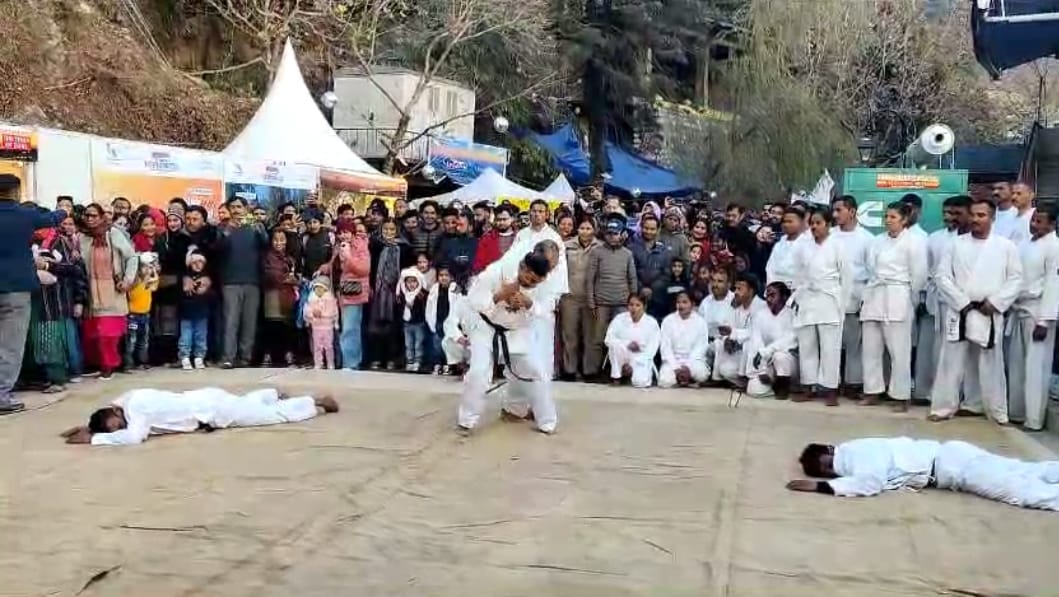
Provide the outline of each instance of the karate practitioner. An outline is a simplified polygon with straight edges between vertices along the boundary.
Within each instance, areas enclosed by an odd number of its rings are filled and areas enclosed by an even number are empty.
[[[445,356],[446,364],[442,374],[446,374],[463,370],[470,359],[470,340],[465,330],[473,319],[473,315],[470,311],[466,297],[453,293],[449,316],[443,322],[443,337],[441,343],[442,350]]]
[[[797,357],[794,353],[797,348],[797,336],[794,326],[793,312],[787,305],[791,292],[782,282],[775,282],[766,286],[765,295],[766,309],[759,310],[751,320],[751,335],[745,350],[747,357],[746,374],[748,379],[746,393],[752,397],[763,398],[773,396],[780,400],[786,400],[789,396],[791,384],[797,370]]]
[[[828,406],[838,406],[837,394],[840,378],[841,338],[846,306],[852,289],[852,270],[840,244],[830,237],[832,218],[831,210],[819,209],[813,211],[810,218],[812,241],[803,243],[798,248],[796,255],[798,278],[791,300],[794,311],[799,351],[799,371],[802,383],[810,394],[795,395],[794,400],[800,402],[812,399],[818,386]]]
[[[709,286],[710,292],[701,302],[697,311],[707,324],[709,337],[711,341],[719,335],[718,329],[722,322],[726,320],[728,311],[735,296],[732,290],[728,269],[719,268],[711,273]]]
[[[766,265],[766,281],[769,285],[774,282],[782,282],[793,290],[798,276],[798,264],[795,257],[795,253],[798,246],[811,241],[811,234],[805,231],[805,213],[800,207],[788,206],[784,211],[781,225],[783,236],[775,243]]]
[[[869,277],[865,265],[869,249],[874,237],[868,230],[859,224],[857,213],[857,203],[854,197],[846,194],[832,201],[832,210],[835,224],[831,232],[832,238],[841,244],[852,269],[852,289],[846,306],[842,332],[842,351],[844,364],[842,378],[842,383],[851,398],[857,396],[864,382],[864,374],[862,360],[862,324],[859,316],[864,288]]]
[[[330,396],[315,398],[309,396],[291,397],[274,389],[262,389],[239,396],[218,388],[207,388],[184,392],[172,392],[150,389],[132,390],[115,399],[109,406],[99,409],[91,415],[88,425],[67,430],[62,435],[67,443],[100,446],[134,445],[142,443],[151,435],[194,432],[200,430],[210,431],[236,427],[263,426],[304,421],[324,413],[333,413],[339,410],[337,402]]]
[[[927,242],[928,266],[928,279],[925,292],[925,301],[917,309],[916,325],[919,327],[915,337],[923,341],[923,347],[932,347],[932,350],[916,350],[915,355],[913,400],[929,403],[934,383],[935,373],[945,335],[940,332],[944,318],[944,305],[939,296],[936,284],[936,273],[942,253],[948,251],[952,242],[958,235],[968,233],[970,224],[970,196],[955,196],[946,199],[943,203],[943,221],[945,227],[930,234]]]
[[[676,295],[676,311],[665,318],[661,326],[661,335],[660,350],[662,363],[659,372],[659,387],[668,388],[678,385],[682,387],[704,382],[709,378],[710,370],[706,360],[706,354],[708,343],[708,335],[705,320],[695,312],[689,295],[685,290]]]
[[[746,354],[743,346],[749,341],[751,334],[751,322],[758,311],[767,308],[764,301],[757,296],[758,284],[757,278],[751,274],[744,273],[737,276],[733,301],[728,304],[718,330],[718,335],[713,341],[714,360],[712,364],[712,380],[717,381],[724,380],[738,387],[746,387]]]
[[[996,455],[963,441],[940,442],[899,437],[858,439],[835,445],[810,443],[801,454],[800,463],[807,476],[828,479],[823,481],[805,479],[789,481],[787,488],[795,491],[814,492],[844,497],[866,497],[876,495],[886,490],[935,488],[970,493],[988,499],[1026,508],[1059,511],[1059,461],[1028,462]]]
[[[540,431],[553,434],[557,424],[557,413],[549,392],[544,391],[550,383],[550,374],[542,368],[540,354],[534,345],[533,325],[535,320],[547,317],[546,308],[555,306],[539,296],[548,292],[541,287],[552,268],[542,251],[531,251],[513,268],[504,260],[493,263],[479,275],[470,288],[467,299],[468,308],[474,315],[467,331],[470,342],[470,363],[468,372],[465,376],[461,402],[458,413],[458,428],[466,434],[476,427],[486,404],[486,394],[492,381],[495,364],[503,364],[513,401],[527,399],[532,403],[533,416]],[[502,409],[518,417],[505,403]]]
[[[975,199],[971,206],[971,233],[955,238],[950,250],[942,255],[936,278],[939,294],[946,307],[943,331],[945,339],[941,352],[931,404],[929,420],[939,421],[953,417],[958,411],[961,386],[966,378],[965,392],[968,403],[980,398],[986,406],[987,415],[997,423],[1008,424],[1006,384],[1003,349],[1003,316],[1018,296],[1022,277],[1017,247],[1007,239],[990,233],[995,207],[987,199]]]
[[[910,211],[906,203],[894,202],[887,207],[885,214],[885,232],[874,239],[869,251],[867,266],[869,278],[864,294],[860,316],[863,323],[863,356],[865,367],[864,399],[861,404],[867,406],[879,404],[881,395],[887,388],[884,378],[884,351],[889,355],[890,365],[889,396],[897,402],[894,411],[906,412],[911,396],[911,350],[912,328],[916,314],[914,302],[926,284],[927,274],[926,248],[907,228]],[[933,350],[925,345],[922,350]]]
[[[1029,184],[1021,181],[1011,186],[1011,200],[1015,216],[1011,225],[1005,236],[1017,246],[1031,237],[1031,219],[1035,211],[1034,205],[1035,193]]]
[[[1009,418],[1014,421],[1023,422],[1026,430],[1037,431],[1043,430],[1048,398],[1048,389],[1055,343],[1056,318],[1059,313],[1059,239],[1056,235],[1056,217],[1052,210],[1036,209],[1030,224],[1031,238],[1024,241],[1018,246],[1023,276],[1020,290],[1007,321],[1005,332],[1005,352],[1007,367]]]
[[[610,323],[605,338],[605,344],[608,350],[612,384],[618,385],[623,378],[629,378],[633,386],[639,388],[649,387],[652,383],[655,372],[654,360],[659,350],[661,334],[659,325],[653,317],[646,314],[646,302],[640,295],[630,295],[627,304],[627,311],[616,316]]]

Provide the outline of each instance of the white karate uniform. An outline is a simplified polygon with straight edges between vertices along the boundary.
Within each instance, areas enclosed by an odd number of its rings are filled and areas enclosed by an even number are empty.
[[[996,211],[992,229],[993,233],[1009,239],[1016,234],[1017,223],[1018,219],[1018,210],[1013,205],[1004,210],[998,209]]]
[[[549,433],[555,430],[557,423],[557,412],[550,393],[544,390],[551,385],[550,375],[541,364],[540,353],[534,344],[533,324],[535,320],[547,317],[545,310],[551,305],[538,298],[544,282],[531,289],[522,290],[533,302],[532,308],[509,311],[506,303],[494,304],[493,297],[504,284],[516,281],[518,274],[518,264],[501,260],[487,267],[474,281],[467,296],[468,311],[476,315],[468,318],[464,325],[470,340],[470,361],[464,384],[458,415],[458,425],[471,430],[477,425],[486,404],[486,393],[492,381],[494,370],[493,341],[498,332],[481,317],[486,317],[496,325],[504,328],[511,360],[503,371],[509,383],[509,397],[514,401],[531,403],[538,428]],[[519,413],[513,408],[504,403],[503,408]]]
[[[468,335],[464,332],[464,328],[469,329],[469,322],[475,319],[470,311],[469,304],[465,296],[452,294],[449,317],[444,321],[442,327],[444,335],[441,344],[446,360],[446,365],[450,366],[470,362],[470,348],[469,343],[461,345],[460,340],[468,339]]]
[[[1027,462],[990,453],[974,445],[961,441],[949,441],[941,445],[934,463],[934,471],[937,488],[970,493],[988,499],[1025,508],[1059,511],[1059,461]]]
[[[926,315],[917,317],[915,336],[922,347],[916,351],[914,371],[915,379],[913,394],[916,399],[929,400],[932,392],[936,368],[945,334],[939,333],[944,319],[944,303],[940,300],[935,281],[936,272],[942,254],[950,248],[952,240],[958,235],[955,230],[941,229],[930,234],[927,243],[927,254],[928,276],[926,287],[924,292]]]
[[[845,497],[865,497],[877,495],[883,491],[905,488],[920,489],[927,487],[931,479],[932,470],[940,447],[939,442],[932,440],[918,440],[905,437],[891,438],[867,438],[853,440],[836,445],[832,465],[838,478],[828,481],[836,496]]]
[[[830,237],[818,244],[814,239],[799,246],[796,256],[798,279],[790,303],[794,309],[799,351],[799,370],[802,384],[808,386],[818,385],[828,390],[837,390],[840,380],[841,346],[842,325],[852,286],[852,270],[843,253],[843,246]]]
[[[308,420],[318,415],[314,399],[307,396],[280,400],[276,389],[257,390],[241,396],[230,393],[218,388],[205,388],[186,392],[172,392],[150,389],[139,389],[128,392],[110,403],[123,409],[127,427],[111,433],[97,433],[92,435],[91,444],[112,446],[140,444],[151,435],[195,432],[202,424],[217,429],[273,425]]]
[[[793,239],[789,239],[785,234],[775,243],[766,266],[766,283],[783,282],[793,291],[798,278],[798,265],[795,254],[797,247],[808,242],[813,242],[811,233],[803,232]]]
[[[1030,225],[1032,217],[1035,212],[1035,208],[1031,207],[1021,214],[1013,207],[1010,211],[1015,213],[1010,220],[1010,226],[1005,226],[1003,236],[1009,239],[1017,246],[1022,242],[1031,238]]]
[[[885,232],[874,239],[869,251],[867,266],[869,275],[860,316],[864,327],[864,334],[865,394],[882,394],[887,388],[884,378],[884,349],[890,358],[890,373],[889,394],[892,399],[906,401],[911,399],[911,350],[912,328],[916,316],[915,301],[926,284],[927,274],[926,246],[906,228],[895,238]],[[921,350],[930,350],[925,345]]]
[[[658,323],[651,315],[643,314],[639,322],[634,322],[629,312],[623,312],[615,317],[609,325],[604,342],[608,350],[612,379],[620,379],[622,375],[622,368],[628,364],[632,370],[631,382],[634,387],[645,388],[651,385],[655,370],[654,360],[659,350],[661,339],[661,331]],[[634,341],[639,347],[639,351],[633,353],[628,347]]]
[[[852,230],[847,232],[836,226],[832,227],[830,236],[842,245],[844,254],[849,261],[852,272],[852,289],[845,310],[845,315],[842,332],[842,349],[845,360],[842,375],[843,382],[848,385],[858,385],[864,383],[864,376],[862,358],[862,327],[859,315],[864,288],[868,280],[866,265],[869,248],[875,237],[865,227],[858,225]]]
[[[705,320],[692,310],[686,319],[681,317],[678,312],[671,313],[663,321],[661,328],[661,336],[660,349],[662,362],[659,372],[659,386],[665,388],[673,387],[676,383],[676,370],[686,365],[694,382],[702,382],[708,379],[710,372],[706,360],[706,353],[709,342]]]
[[[740,382],[740,378],[746,375],[746,357],[745,346],[751,336],[751,321],[758,311],[768,308],[764,300],[754,295],[750,304],[745,307],[734,307],[729,303],[720,324],[732,328],[729,335],[718,335],[712,342],[713,347],[712,380],[726,380],[733,383]],[[733,353],[728,353],[723,346],[727,339],[735,340],[741,347]]]
[[[796,357],[792,354],[797,345],[797,336],[794,326],[792,310],[786,306],[777,314],[773,314],[766,304],[764,309],[757,311],[750,320],[750,338],[744,349],[746,356],[747,394],[754,397],[766,397],[772,395],[772,387],[761,381],[760,376],[765,375],[771,378],[782,377],[794,378],[796,374]],[[760,357],[756,366],[755,357]]]
[[[944,325],[945,341],[941,352],[931,400],[931,414],[943,417],[953,416],[959,408],[959,394],[964,377],[968,378],[966,389],[969,402],[976,395],[987,405],[986,412],[995,422],[1004,423],[1008,421],[1003,349],[1003,314],[1009,310],[1019,293],[1022,275],[1017,249],[1012,242],[995,234],[980,240],[966,233],[955,238],[950,250],[943,254],[937,271],[936,282],[939,293],[947,308]],[[961,326],[961,311],[972,301],[987,300],[1000,312],[990,318],[977,311],[969,311]],[[966,335],[961,339],[961,327]]]
[[[728,313],[731,309],[731,303],[734,298],[734,292],[729,291],[723,299],[719,300],[714,297],[712,293],[708,294],[701,302],[698,308],[699,315],[703,318],[707,325],[708,333],[711,340],[718,336],[718,328],[720,324],[728,318]]]
[[[1053,231],[1036,240],[1026,239],[1018,246],[1023,274],[1019,294],[1007,319],[1005,330],[1005,352],[1007,367],[1009,417],[1013,420],[1025,422],[1026,427],[1037,430],[1043,429],[1048,397],[1048,383],[1051,375],[1056,329],[1056,319],[1059,314],[1059,239]],[[1037,325],[1047,326],[1048,333],[1043,341],[1033,341],[1032,334]]]

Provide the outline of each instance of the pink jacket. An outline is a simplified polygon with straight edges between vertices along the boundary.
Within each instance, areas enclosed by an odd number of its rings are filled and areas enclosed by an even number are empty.
[[[335,285],[335,293],[341,306],[358,305],[366,304],[370,298],[370,274],[371,260],[368,239],[363,237],[355,237],[349,245],[340,244],[336,252],[335,269],[332,279],[338,279]],[[342,284],[348,282],[359,282],[361,290],[358,295],[348,295],[341,292]]]
[[[321,297],[312,294],[307,302],[304,309],[304,318],[313,330],[324,329],[338,329],[339,325],[339,309],[336,301],[333,295],[329,293]]]

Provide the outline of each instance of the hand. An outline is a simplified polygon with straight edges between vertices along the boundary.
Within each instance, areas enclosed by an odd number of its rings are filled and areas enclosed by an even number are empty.
[[[511,297],[520,293],[520,284],[515,280],[514,282],[503,284],[494,296],[494,302],[502,302],[506,301],[510,302]]]
[[[718,327],[718,331],[721,336],[727,336],[731,334],[732,330],[731,326],[725,325],[721,325]]]
[[[82,430],[88,428],[85,426],[76,426],[61,432],[60,437],[64,438],[68,438],[79,433]]]
[[[653,293],[651,288],[649,287],[644,287],[642,293],[645,299],[650,299]]]
[[[983,300],[977,309],[986,316],[992,316],[997,314],[1000,312],[987,300]]]
[[[81,427],[69,436],[66,436],[66,444],[91,444],[92,434],[87,427]]]
[[[1032,336],[1033,341],[1037,342],[1041,342],[1045,340],[1047,336],[1048,332],[1048,327],[1044,325],[1036,325],[1033,331]]]
[[[125,293],[129,290],[130,286],[128,283],[121,279],[116,285],[116,290],[121,293]]]
[[[469,339],[466,337],[461,337],[456,340],[457,344],[465,347],[469,345]]]
[[[627,347],[630,352],[634,352],[635,353],[640,352],[640,347],[638,343],[634,341],[633,341],[629,343]]]
[[[83,315],[83,311],[84,307],[80,303],[73,306],[72,314],[75,319],[80,319]]]
[[[793,480],[787,483],[786,488],[793,491],[810,492],[816,492],[817,485],[818,481],[803,479],[796,480]]]

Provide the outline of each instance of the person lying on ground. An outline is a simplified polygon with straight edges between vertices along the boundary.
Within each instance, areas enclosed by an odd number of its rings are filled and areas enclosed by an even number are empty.
[[[250,427],[299,422],[310,419],[320,414],[338,412],[338,403],[330,396],[326,395],[316,398],[309,396],[295,397],[275,389],[258,390],[239,396],[218,388],[205,388],[183,392],[172,392],[150,389],[139,389],[128,392],[92,414],[87,425],[72,428],[60,434],[69,444],[114,445],[130,445],[142,443],[151,435],[205,431],[235,427]]]
[[[861,497],[877,495],[883,491],[906,488],[916,490],[931,487],[969,493],[988,499],[1026,508],[1059,511],[1059,461],[1026,462],[993,454],[966,442],[958,441],[941,442],[900,437],[858,439],[836,445],[810,443],[802,452],[800,462],[806,475],[829,480],[792,479],[787,485],[789,490],[821,493],[843,497]]]

